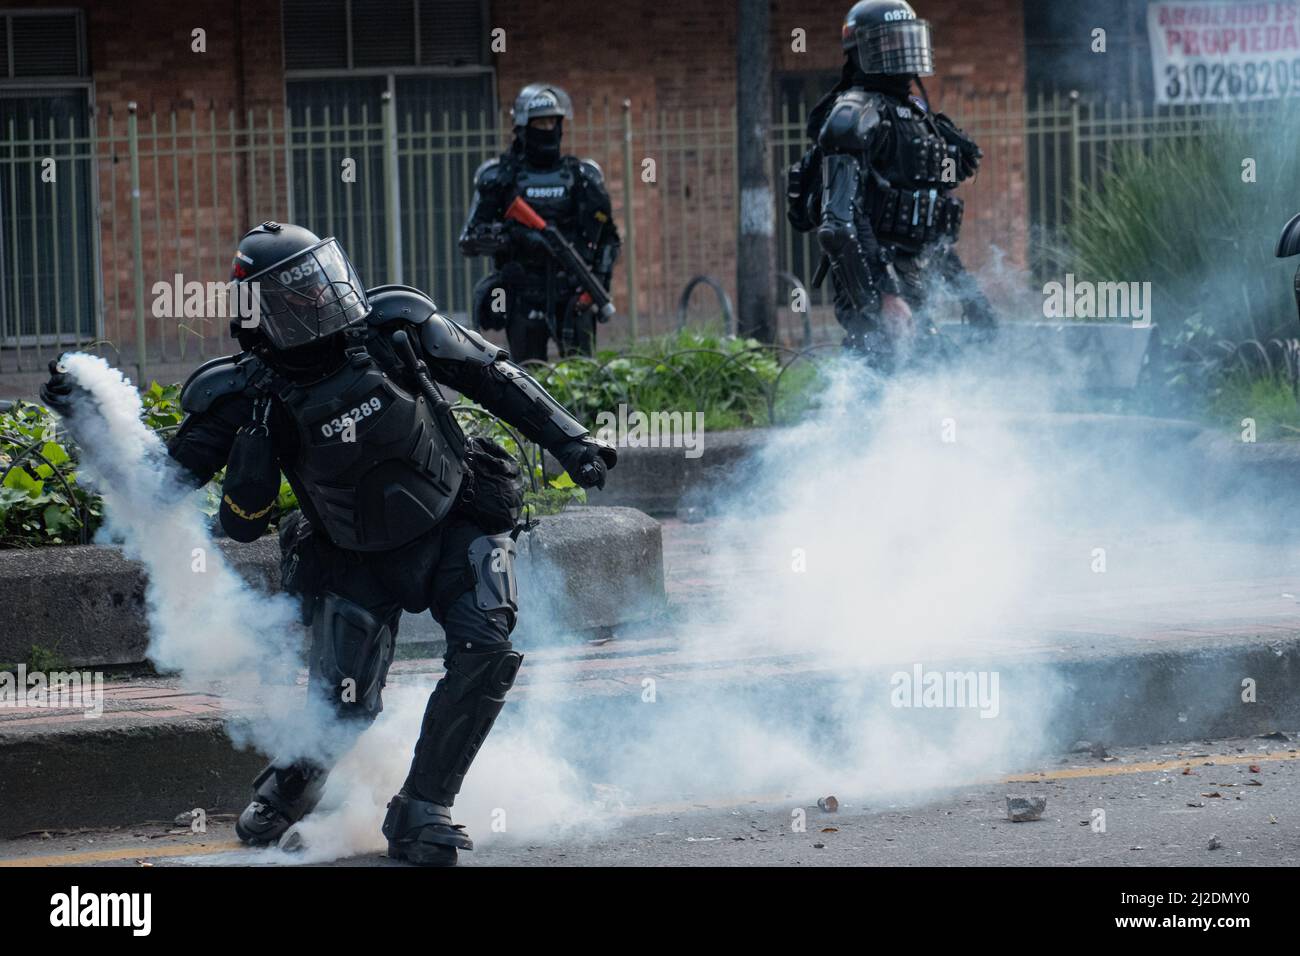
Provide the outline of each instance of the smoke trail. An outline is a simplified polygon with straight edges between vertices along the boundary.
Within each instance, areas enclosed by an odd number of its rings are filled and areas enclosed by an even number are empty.
[[[689,610],[678,630],[683,658],[774,660],[775,672],[742,685],[658,677],[658,701],[645,703],[635,682],[625,697],[575,697],[562,669],[531,667],[527,695],[513,698],[469,774],[455,814],[482,847],[499,840],[536,842],[610,837],[625,805],[691,798],[741,799],[785,794],[798,806],[826,792],[871,803],[910,799],[1021,767],[1047,751],[1051,719],[1065,692],[1047,669],[1038,684],[1004,688],[996,710],[899,707],[890,677],[916,666],[992,672],[1104,603],[1118,589],[1253,572],[1265,555],[1227,546],[1241,529],[1200,507],[1196,474],[1179,457],[1163,458],[1140,439],[1094,442],[1030,411],[1054,408],[1070,380],[970,364],[875,382],[856,365],[828,367],[817,411],[795,426],[771,430],[743,475],[715,497],[723,516],[711,533],[711,577],[727,583],[721,609]],[[227,571],[199,587],[180,557],[205,538],[198,516],[157,508],[150,469],[122,467],[162,453],[139,425],[129,388],[100,362],[77,376],[98,398],[112,421],[112,449],[86,453],[147,487],[109,489],[109,512],[135,552],[161,573],[151,600],[161,659],[249,682],[297,660],[264,655],[266,605]],[[259,862],[317,861],[381,849],[380,821],[407,768],[428,688],[389,687],[385,711],[332,773],[320,810],[300,825],[307,854],[258,854]],[[522,613],[531,633],[565,630],[535,595],[521,588]],[[282,746],[282,726],[310,737],[313,723],[290,711],[257,735]],[[188,625],[198,618],[226,635],[216,656]],[[1113,558],[1107,575],[1092,574],[1088,559],[1099,545]]]
[[[998,661],[979,644],[1005,620],[1017,619],[1040,583],[1035,546],[1050,500],[1043,485],[1060,470],[1061,460],[1048,461],[1013,421],[999,417],[1008,400],[970,373],[904,377],[884,385],[865,383],[860,366],[833,368],[819,412],[793,428],[772,430],[736,492],[717,495],[724,515],[711,540],[713,577],[728,583],[721,612],[691,613],[681,629],[681,654],[694,659],[797,657],[812,675],[779,674],[744,687],[658,678],[659,700],[645,704],[637,681],[623,698],[575,697],[553,664],[543,686],[529,683],[526,699],[511,702],[468,777],[455,815],[484,847],[499,839],[536,842],[607,837],[626,805],[695,798],[789,795],[799,803],[829,792],[901,798],[1010,769],[1046,745],[1036,730],[1060,689],[1049,682],[1002,704],[995,720],[971,710],[934,715],[892,707],[889,674],[901,667],[974,656],[980,669],[996,670]],[[301,826],[313,860],[377,849],[384,803],[401,781],[423,695],[390,692],[390,708],[334,773],[321,810]],[[531,634],[563,631],[565,622],[551,618],[543,595],[521,586],[521,612]],[[1040,398],[1022,382],[1010,405],[1034,405]]]
[[[142,423],[140,393],[100,357],[77,353],[63,359],[70,375],[86,392],[70,423],[82,452],[81,473],[105,499],[105,521],[97,539],[119,543],[126,555],[142,563],[148,574],[146,597],[150,626],[149,657],[160,669],[179,672],[187,687],[218,685],[229,702],[257,705],[228,724],[234,742],[289,759],[331,759],[348,741],[327,707],[302,693],[284,694],[284,687],[294,687],[301,664],[297,650],[296,606],[289,598],[256,592],[232,569],[209,534],[206,520],[179,479],[160,439]]]
[[[229,565],[209,534],[206,519],[178,478],[161,440],[141,422],[142,404],[136,388],[100,357],[76,353],[63,359],[70,375],[85,392],[70,422],[81,451],[81,477],[105,499],[105,522],[97,538],[120,545],[126,555],[142,563],[148,574],[146,600],[150,625],[149,657],[160,669],[179,672],[186,686],[218,689],[230,705],[251,704],[226,725],[235,742],[289,761],[306,758],[335,765],[318,811],[301,824],[306,853],[258,852],[248,857],[264,863],[326,860],[383,846],[379,828],[387,801],[402,784],[430,687],[388,689],[385,712],[358,740],[318,698],[299,692],[285,694],[301,671],[296,604],[286,596],[265,594],[251,587]],[[516,838],[552,837],[595,822],[600,813],[600,802],[587,799],[592,792],[551,743],[561,732],[547,712],[545,686],[536,687],[537,708],[502,720],[506,733],[481,758],[460,802],[461,813],[483,822],[482,831],[504,826]],[[533,572],[535,590],[545,591],[551,572],[539,566]],[[533,621],[549,615],[546,604],[538,601]]]

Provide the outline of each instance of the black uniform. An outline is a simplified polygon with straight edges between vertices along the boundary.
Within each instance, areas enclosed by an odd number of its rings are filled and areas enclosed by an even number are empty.
[[[563,119],[572,111],[565,94],[557,88],[533,83],[522,92],[516,105],[516,139],[509,151],[483,164],[476,173],[474,199],[459,243],[464,255],[492,255],[495,269],[475,287],[474,314],[482,329],[505,329],[512,354],[517,361],[546,360],[548,341],[554,339],[561,354],[594,352],[596,312],[582,297],[573,277],[566,275],[532,232],[503,219],[511,200],[521,196],[575,248],[607,290],[621,246],[602,172],[595,161],[559,153]],[[529,118],[555,115],[558,125],[553,131],[528,128]]]
[[[991,329],[997,322],[990,305],[954,251],[963,217],[963,201],[952,194],[957,185],[975,173],[982,152],[945,114],[933,112],[926,100],[911,89],[919,73],[930,72],[928,29],[902,0],[867,0],[851,9],[845,29],[845,45],[851,51],[840,83],[812,110],[807,129],[815,144],[789,172],[788,218],[798,230],[816,231],[832,277],[837,318],[847,331],[845,346],[877,355],[887,366],[895,349],[880,322],[881,296],[900,295],[916,313],[921,333],[934,334],[933,324],[923,310],[934,280],[950,282],[962,303],[964,321]],[[893,69],[901,72],[863,72],[864,64],[873,70]],[[912,32],[888,42],[891,33]]]
[[[519,511],[518,468],[500,448],[479,439],[466,440],[433,380],[466,395],[551,451],[581,485],[601,485],[615,458],[499,348],[437,313],[434,302],[414,288],[392,285],[365,291],[335,239],[320,240],[302,227],[265,223],[245,236],[236,254],[235,277],[261,285],[261,317],[251,330],[232,325],[246,350],[202,365],[187,381],[180,400],[187,414],[168,451],[196,487],[228,464],[221,521],[233,535],[248,540],[266,530],[270,502],[239,500],[248,488],[268,484],[246,470],[264,470],[273,489],[281,470],[296,492],[302,510],[281,523],[283,585],[303,600],[303,622],[311,624],[310,688],[338,717],[362,730],[380,711],[400,613],[430,610],[447,633],[446,672],[431,695],[407,782],[390,805],[384,827],[392,855],[422,863],[454,863],[456,848],[473,848],[448,812],[465,774],[498,714],[522,659],[509,640],[517,612],[512,533]],[[327,768],[316,763],[273,761],[254,782],[254,799],[237,822],[237,833],[248,843],[272,843],[317,803]],[[55,409],[69,409],[67,376],[54,376],[43,394]]]

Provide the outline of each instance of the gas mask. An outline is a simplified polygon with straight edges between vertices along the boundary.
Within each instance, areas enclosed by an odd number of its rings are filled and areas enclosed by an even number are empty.
[[[551,166],[559,162],[563,119],[559,118],[552,129],[546,129],[530,126],[523,127],[522,134],[525,156],[530,163],[537,166]]]

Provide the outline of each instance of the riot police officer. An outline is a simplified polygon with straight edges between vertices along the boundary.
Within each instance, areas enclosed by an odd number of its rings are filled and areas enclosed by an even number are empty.
[[[864,352],[886,370],[914,347],[939,338],[924,305],[936,282],[949,282],[962,304],[963,320],[982,329],[993,329],[997,320],[981,290],[964,268],[954,248],[962,223],[963,203],[952,191],[976,172],[983,152],[944,114],[933,111],[919,78],[934,73],[929,27],[904,0],[862,0],[849,9],[841,34],[846,57],[841,80],[813,109],[807,126],[814,145],[790,171],[787,198],[790,223],[802,231],[816,230],[825,269],[832,275],[836,316],[846,330],[845,347]]]
[[[561,154],[564,121],[572,117],[572,104],[567,92],[551,84],[531,83],[520,91],[513,108],[514,140],[508,152],[483,164],[476,173],[474,198],[459,243],[464,255],[492,255],[495,269],[475,286],[473,311],[480,328],[505,329],[511,353],[517,361],[546,360],[549,340],[554,340],[561,354],[590,354],[594,349],[596,320],[603,319],[590,298],[558,264],[534,232],[503,219],[512,199],[520,196],[573,246],[607,290],[620,245],[601,168],[595,161]]]
[[[281,469],[296,493],[302,510],[281,523],[283,586],[303,599],[304,623],[311,624],[310,692],[356,734],[379,714],[400,613],[430,610],[447,633],[446,672],[431,694],[406,783],[390,803],[383,827],[392,856],[424,865],[451,865],[473,842],[451,819],[450,807],[515,678],[522,657],[509,642],[517,611],[512,530],[519,513],[518,468],[498,446],[463,435],[437,382],[462,392],[552,452],[580,486],[602,486],[615,450],[597,441],[503,350],[439,314],[432,300],[415,288],[389,284],[366,290],[337,239],[321,239],[301,226],[266,222],[245,234],[234,255],[233,280],[258,284],[261,313],[253,323],[231,322],[243,351],[204,363],[186,382],[180,400],[187,417],[169,444],[169,455],[195,487],[228,465],[221,520],[231,534],[248,541],[266,529],[269,517],[257,502],[231,500],[259,478],[245,473],[250,455],[238,453],[251,421],[269,431],[272,454],[259,463],[277,487]],[[237,835],[248,844],[272,844],[317,804],[328,768],[317,761],[276,759],[254,781],[253,800],[237,821]],[[41,391],[48,405],[69,414],[76,386],[51,363],[52,378]]]
[[[1290,219],[1284,227],[1275,248],[1275,255],[1279,258],[1289,258],[1300,254],[1300,213]],[[1298,312],[1300,315],[1300,267],[1298,267],[1293,282],[1293,290]]]

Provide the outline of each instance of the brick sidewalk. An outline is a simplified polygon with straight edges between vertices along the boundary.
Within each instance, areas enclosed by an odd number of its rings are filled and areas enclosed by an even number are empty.
[[[1228,641],[1266,643],[1300,636],[1300,579],[1290,572],[1262,579],[1140,587],[1094,588],[1051,596],[1030,617],[962,647],[966,655],[1021,656],[1102,655]],[[606,643],[558,643],[524,648],[529,660],[520,677],[520,695],[538,683],[571,686],[574,696],[621,694],[635,690],[647,675],[664,680],[761,681],[817,671],[819,663],[812,655],[751,652],[733,643],[719,646],[706,640],[690,640],[691,633],[708,633],[710,621],[726,618],[728,580],[720,580],[708,567],[717,545],[717,524],[663,521],[665,576],[671,611],[668,621],[640,624]],[[90,722],[79,710],[0,706],[0,734],[82,729],[88,723],[112,728],[141,723],[220,719],[249,707],[223,696],[220,687],[209,692],[180,688],[178,679],[166,677],[106,682],[103,717]],[[440,660],[417,659],[396,661],[389,676],[391,684],[433,683],[441,671]],[[761,587],[764,575],[778,573],[755,559],[749,568],[727,567],[730,583],[744,576],[748,591]],[[1289,572],[1296,562],[1279,547],[1277,567]],[[299,677],[297,693],[305,686],[305,671]]]

